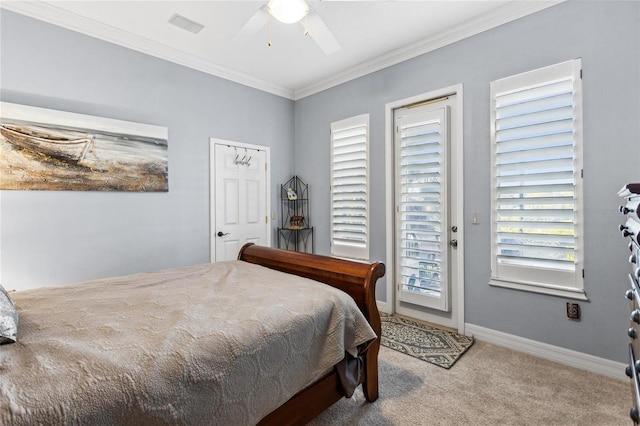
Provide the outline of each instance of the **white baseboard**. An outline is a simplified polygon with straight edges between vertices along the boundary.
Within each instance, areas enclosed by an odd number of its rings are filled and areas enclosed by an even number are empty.
[[[552,361],[561,364],[581,369],[616,379],[628,381],[629,379],[625,374],[626,364],[559,347],[486,328],[467,323],[465,325],[465,334],[469,335],[473,335],[476,339],[504,347]]]
[[[392,314],[392,312],[391,308],[387,302],[383,302],[378,300],[376,300],[377,307],[379,311],[384,313],[391,314]]]

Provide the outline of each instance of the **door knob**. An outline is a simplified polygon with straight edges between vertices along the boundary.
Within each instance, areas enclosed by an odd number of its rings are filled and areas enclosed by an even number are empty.
[[[218,237],[221,237],[225,236],[230,234],[228,233],[224,233],[221,231],[220,230],[217,234]]]
[[[452,239],[454,240],[451,240],[449,244],[450,244],[451,247],[457,248],[458,244],[457,239]]]

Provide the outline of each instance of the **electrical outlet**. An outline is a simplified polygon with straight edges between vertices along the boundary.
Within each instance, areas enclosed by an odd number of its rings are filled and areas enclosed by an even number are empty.
[[[580,305],[576,303],[567,302],[566,305],[566,310],[567,318],[573,320],[579,321],[581,316],[580,309]]]

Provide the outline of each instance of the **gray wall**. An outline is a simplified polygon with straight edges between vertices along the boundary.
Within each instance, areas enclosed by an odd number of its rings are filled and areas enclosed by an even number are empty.
[[[164,126],[169,128],[169,193],[93,192],[2,191],[0,217],[1,222],[0,235],[2,283],[6,288],[27,288],[198,263],[209,262],[209,137],[270,146],[272,165],[272,208],[277,210],[277,185],[290,177],[293,163],[293,102],[288,100],[16,14],[2,9],[0,25],[0,97],[2,101]]]
[[[465,313],[465,322],[616,361],[626,361],[627,307],[623,297],[630,269],[625,241],[616,229],[623,219],[616,209],[620,202],[615,193],[625,182],[640,180],[638,165],[640,141],[640,2],[589,1],[564,3],[296,102],[295,107],[295,172],[308,182],[312,191],[311,216],[317,231],[316,252],[329,253],[329,125],[333,121],[364,113],[371,113],[372,258],[386,261],[385,246],[393,243],[385,237],[384,107],[386,103],[460,83],[464,85]],[[581,303],[583,320],[579,322],[567,321],[565,314],[565,299],[490,286],[490,182],[489,81],[579,57],[583,59],[585,202],[585,289],[590,301]],[[471,211],[481,212],[482,224],[470,226]],[[378,299],[384,299],[385,281],[378,286]]]

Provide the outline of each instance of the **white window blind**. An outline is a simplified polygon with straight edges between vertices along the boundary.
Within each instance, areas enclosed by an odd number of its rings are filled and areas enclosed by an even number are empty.
[[[492,110],[493,187],[492,244],[492,283],[497,284],[505,282],[545,289],[582,292],[582,284],[581,133],[581,97],[580,60],[576,60],[491,82]]]
[[[331,124],[331,253],[336,256],[360,259],[369,259],[369,203],[368,198],[369,190],[368,161],[369,141],[369,115],[365,114],[336,122]]]

